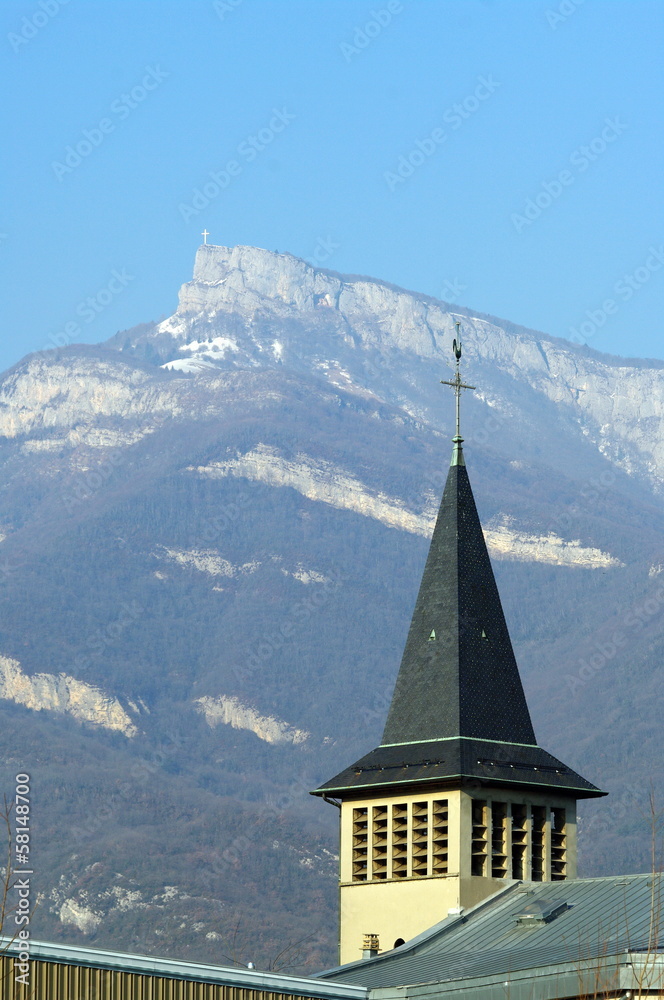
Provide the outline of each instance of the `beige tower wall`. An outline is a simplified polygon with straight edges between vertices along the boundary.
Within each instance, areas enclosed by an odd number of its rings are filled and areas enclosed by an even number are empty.
[[[473,906],[511,882],[515,876],[529,881],[534,871],[538,880],[576,876],[576,804],[573,799],[545,792],[479,788],[470,792],[458,789],[399,794],[390,788],[384,796],[343,802],[341,812],[340,875],[340,962],[344,964],[360,959],[365,934],[378,934],[382,952],[391,949],[398,938],[406,941],[446,918],[450,909]],[[480,814],[484,820],[486,857],[483,863],[478,846],[479,826],[473,823],[473,801],[476,821]],[[564,833],[551,831],[556,809],[565,811]],[[472,874],[482,862],[484,875]],[[443,815],[446,819],[446,836],[443,841]]]

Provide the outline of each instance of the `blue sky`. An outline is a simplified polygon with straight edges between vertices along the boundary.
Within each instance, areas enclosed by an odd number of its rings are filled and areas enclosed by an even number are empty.
[[[372,275],[606,351],[624,355],[662,357],[661,321],[664,261],[662,121],[664,6],[647,0],[505,0],[176,0],[27,0],[6,0],[0,7],[3,85],[3,172],[5,196],[0,222],[2,330],[0,368],[58,341],[101,341],[121,329],[172,313],[180,284],[189,279],[203,227],[213,243],[285,250],[338,271]]]

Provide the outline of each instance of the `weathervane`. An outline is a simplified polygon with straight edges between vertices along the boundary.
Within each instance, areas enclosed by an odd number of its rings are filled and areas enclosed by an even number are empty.
[[[452,460],[452,464],[465,464],[461,456],[461,444],[463,440],[460,434],[460,398],[462,389],[475,389],[474,386],[463,383],[460,372],[460,361],[462,353],[462,349],[460,331],[460,322],[455,323],[458,339],[453,339],[453,351],[456,361],[456,369],[454,381],[441,380],[441,384],[452,386],[455,390],[456,404],[456,433],[453,441],[455,446]]]

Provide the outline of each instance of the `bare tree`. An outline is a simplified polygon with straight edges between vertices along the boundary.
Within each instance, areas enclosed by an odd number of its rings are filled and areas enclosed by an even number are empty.
[[[10,894],[15,885],[15,870],[13,865],[12,844],[13,840],[12,836],[11,815],[13,803],[8,803],[5,795],[3,808],[0,812],[0,826],[4,833],[6,829],[6,860],[0,885],[0,936],[4,931],[6,922],[15,909],[11,904]],[[14,940],[15,932],[5,944],[5,949]]]
[[[633,965],[638,991],[635,995],[635,999],[650,995],[652,990],[661,988],[660,937],[660,926],[662,915],[662,899],[661,888],[662,870],[660,817],[657,812],[655,794],[651,783],[649,798],[649,818],[651,837],[651,867],[649,928],[646,946],[641,953],[642,959],[637,970]],[[653,982],[653,977],[659,972],[658,981]]]
[[[312,939],[314,935],[309,935],[294,942],[290,942],[275,955],[266,960],[264,971],[272,971],[289,972],[298,971],[306,962],[306,952],[303,947]],[[253,944],[254,938],[248,930],[242,927],[242,918],[239,918],[233,929],[231,937],[225,939],[227,953],[220,956],[225,961],[235,966],[248,968],[247,959],[239,956],[246,956]]]

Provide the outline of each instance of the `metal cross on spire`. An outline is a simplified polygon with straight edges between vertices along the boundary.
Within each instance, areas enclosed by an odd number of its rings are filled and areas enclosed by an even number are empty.
[[[461,465],[465,464],[462,453],[461,443],[464,441],[460,434],[460,405],[461,389],[468,389],[475,390],[474,386],[463,383],[460,372],[460,361],[462,353],[462,349],[460,331],[460,322],[455,323],[458,339],[453,339],[453,352],[455,356],[456,364],[455,380],[441,380],[441,384],[452,386],[455,390],[456,404],[456,433],[453,439],[454,444],[454,448],[451,465]]]
[[[204,245],[207,245],[207,238],[209,234],[207,230],[205,230],[200,234],[203,236],[204,240]]]

